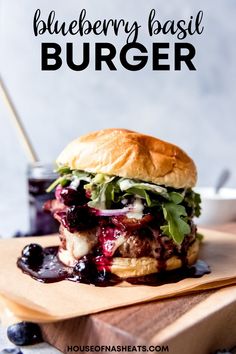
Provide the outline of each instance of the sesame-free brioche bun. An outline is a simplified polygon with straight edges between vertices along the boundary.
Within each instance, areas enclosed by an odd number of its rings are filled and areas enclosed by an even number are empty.
[[[80,137],[72,142],[62,151],[57,160],[58,165],[65,165],[73,169],[82,170],[93,173],[101,173],[145,181],[176,188],[191,188],[196,184],[197,174],[195,165],[192,159],[182,150],[178,147],[174,145],[150,136],[124,129],[107,129],[96,131]]]
[[[155,258],[148,257],[134,258],[129,258],[115,257],[112,259],[111,272],[121,278],[137,277],[160,272],[162,269],[162,263]],[[197,238],[190,246],[187,252],[186,260],[186,264],[191,265],[195,263],[198,257],[199,251],[199,241]],[[166,260],[165,271],[169,271],[177,269],[182,267],[183,263],[181,259],[176,256],[173,256]]]

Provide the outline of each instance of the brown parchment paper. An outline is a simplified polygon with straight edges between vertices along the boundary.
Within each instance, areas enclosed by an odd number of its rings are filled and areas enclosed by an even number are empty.
[[[126,306],[131,304],[176,296],[196,291],[222,287],[227,285],[236,284],[236,235],[207,230],[199,230],[205,236],[204,241],[201,247],[200,258],[204,260],[210,265],[212,272],[200,278],[188,278],[172,284],[167,284],[155,287],[141,285],[130,285],[123,283],[122,285],[102,288],[89,285],[71,282],[66,280],[57,283],[47,284],[38,282],[27,275],[23,274],[21,270],[17,268],[16,263],[17,258],[21,253],[22,248],[28,243],[35,242],[45,246],[49,246],[59,244],[56,236],[24,238],[6,240],[0,240],[0,247],[1,252],[0,263],[0,300],[4,305],[8,309],[16,316],[25,320],[29,320],[37,322],[47,322],[60,320],[98,312],[118,307]]]

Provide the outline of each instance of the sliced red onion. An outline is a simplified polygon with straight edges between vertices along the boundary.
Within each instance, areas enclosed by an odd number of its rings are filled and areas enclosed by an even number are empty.
[[[143,207],[144,208],[143,204],[140,198],[136,198],[133,204],[131,204],[123,208],[119,209],[100,209],[92,208],[92,211],[98,216],[116,216],[125,215],[129,213],[140,213],[142,218]],[[134,217],[135,219],[135,215],[130,217]]]
[[[55,196],[58,201],[61,201],[60,194],[61,196],[61,192],[63,188],[60,184],[56,187],[55,192]]]

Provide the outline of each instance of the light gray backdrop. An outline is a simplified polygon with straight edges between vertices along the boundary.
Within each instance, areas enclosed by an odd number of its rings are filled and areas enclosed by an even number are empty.
[[[8,88],[28,132],[41,159],[45,161],[53,160],[61,150],[72,138],[92,130],[108,127],[124,127],[155,135],[179,145],[187,151],[197,163],[199,174],[199,185],[213,185],[222,168],[230,167],[232,171],[231,186],[236,184],[236,136],[235,117],[236,89],[236,48],[235,44],[236,32],[235,20],[236,10],[236,0],[171,0],[167,1],[117,0],[89,0],[85,1],[71,0],[64,1],[60,0],[0,0],[0,72]],[[62,38],[58,36],[35,38],[32,29],[32,18],[36,9],[40,7],[45,18],[51,9],[56,10],[58,18],[70,20],[76,18],[83,7],[87,9],[89,19],[121,17],[132,20],[137,19],[144,27],[150,10],[155,7],[159,19],[186,18],[202,9],[204,13],[204,21],[205,29],[203,35],[185,39],[194,43],[197,51],[195,61],[197,72],[191,72],[185,69],[180,72],[153,72],[149,67],[139,72],[129,72],[119,68],[117,72],[111,72],[107,69],[96,73],[93,67],[82,72],[73,72],[65,67],[55,72],[41,72],[40,67],[40,41],[55,41],[64,46],[66,41],[73,41],[78,52],[82,41],[94,41],[93,37],[84,38],[76,37]],[[8,112],[0,99],[0,234],[6,236],[20,229],[27,230],[27,208],[25,174],[27,160],[14,129],[10,122]],[[110,35],[106,40],[116,43],[117,47],[123,45],[125,39],[122,35],[117,39]],[[150,41],[144,30],[139,39],[143,43],[150,47]],[[176,41],[176,38],[158,37],[153,41]],[[100,37],[94,40],[105,40]]]

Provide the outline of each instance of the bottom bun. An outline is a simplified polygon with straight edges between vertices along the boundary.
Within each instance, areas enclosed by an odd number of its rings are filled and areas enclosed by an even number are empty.
[[[163,263],[158,260],[154,258],[148,257],[132,258],[128,258],[114,257],[111,268],[111,272],[121,278],[137,277],[160,272],[160,270],[163,270]],[[199,251],[199,241],[196,239],[190,246],[187,252],[186,261],[187,265],[191,265],[195,263],[198,257]],[[181,259],[176,256],[173,256],[165,261],[165,271],[169,271],[177,269],[182,267],[183,263]]]

